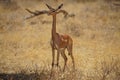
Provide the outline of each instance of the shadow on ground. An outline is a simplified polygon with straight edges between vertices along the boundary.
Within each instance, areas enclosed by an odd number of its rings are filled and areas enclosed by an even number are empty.
[[[48,78],[47,74],[41,73],[40,74],[36,73],[32,73],[28,74],[20,73],[12,74],[0,73],[0,80],[47,80]]]

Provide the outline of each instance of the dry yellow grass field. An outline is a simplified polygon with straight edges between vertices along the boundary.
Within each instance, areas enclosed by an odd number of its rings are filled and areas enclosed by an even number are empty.
[[[56,7],[62,3],[64,4],[63,9],[67,11],[69,14],[76,15],[65,19],[62,14],[57,15],[57,32],[64,34],[69,34],[73,38],[74,44],[73,49],[73,53],[75,60],[75,67],[76,67],[75,71],[72,71],[72,64],[71,59],[68,55],[67,50],[66,53],[68,60],[67,67],[65,72],[60,71],[59,69],[55,68],[52,80],[120,80],[120,1],[118,0],[114,1],[110,0],[111,1],[105,0],[60,0],[56,1],[52,0],[15,0],[11,0],[11,3],[6,2],[10,0],[7,0],[5,2],[1,0],[0,3],[0,80],[49,80],[50,78],[51,69],[52,53],[50,45],[51,34],[52,22],[52,17],[47,15],[42,15],[26,20],[25,18],[31,15],[24,9],[28,8],[31,10],[45,10],[48,8],[44,5],[47,3],[53,7]],[[60,57],[60,65],[62,69],[64,60]]]

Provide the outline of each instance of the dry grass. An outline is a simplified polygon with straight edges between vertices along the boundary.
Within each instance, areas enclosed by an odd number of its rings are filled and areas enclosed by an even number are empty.
[[[68,67],[65,72],[63,72],[57,68],[55,67],[53,71],[52,70],[52,75],[51,80],[119,80],[120,78],[120,7],[113,4],[114,2],[114,1],[108,2],[104,2],[104,0],[96,0],[98,1],[92,0],[93,1],[87,0],[74,0],[76,1],[70,0],[59,0],[58,2],[51,0],[50,1],[44,0],[45,1],[39,0],[32,1],[30,0],[21,0],[23,1],[11,0],[14,1],[10,3],[8,8],[6,5],[6,3],[0,2],[0,16],[0,79],[3,80],[48,80],[50,79],[51,69],[51,48],[49,44],[51,36],[51,31],[52,19],[50,16],[44,15],[28,20],[24,19],[30,15],[26,10],[25,12],[25,8],[28,8],[32,10],[40,10],[47,9],[47,8],[44,3],[52,4],[54,8],[62,2],[64,3],[64,5],[63,9],[67,10],[71,15],[66,19],[63,18],[65,17],[61,14],[57,15],[57,32],[62,33],[68,34],[73,38],[74,44],[73,51],[74,53],[76,70],[74,71],[72,70],[72,66],[70,58],[68,55]],[[61,69],[63,66],[63,60],[60,56],[60,61]],[[119,4],[119,1],[116,1],[115,3]]]
[[[119,80],[120,76],[120,70],[119,66],[120,68],[119,60],[118,58],[114,59],[113,58],[113,57],[110,58],[109,56],[109,62],[106,58],[106,61],[105,59],[102,61],[98,60],[100,61],[96,62],[97,65],[91,70],[90,70],[86,72],[85,72],[81,70],[77,70],[79,69],[74,70],[74,71],[69,68],[70,69],[68,69],[64,72],[59,69],[60,68],[54,67],[54,68],[52,71],[50,66],[38,67],[39,66],[35,64],[34,66],[33,64],[31,69],[30,66],[27,66],[23,69],[19,68],[19,71],[18,71],[14,73],[0,73],[0,79],[7,80],[54,80],[52,79],[57,80]]]

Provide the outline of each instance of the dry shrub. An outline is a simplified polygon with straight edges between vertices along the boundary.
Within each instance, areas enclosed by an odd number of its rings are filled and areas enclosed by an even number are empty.
[[[0,3],[4,9],[15,10],[16,10],[21,7],[17,4],[17,2],[13,0],[1,0]]]
[[[52,72],[52,77],[51,75],[50,80],[81,80],[83,77],[83,72],[80,70],[73,70],[75,71],[68,69],[70,70],[67,70],[64,72],[60,70],[56,69],[55,69],[53,74]]]
[[[69,23],[71,24],[67,24],[66,29],[66,31],[76,37],[81,37],[79,36],[83,34],[82,27],[81,29],[79,24]]]
[[[94,75],[93,80],[95,79],[96,80],[96,79],[101,80],[119,80],[120,76],[119,78],[120,74],[120,64],[119,59],[109,58],[109,61],[106,61],[105,58],[102,62],[101,60],[98,65],[101,65],[99,66],[95,69],[95,71]]]
[[[115,12],[119,12],[120,10],[120,0],[100,0],[102,1],[99,0],[98,1],[100,5],[101,10],[108,11],[112,11],[112,13]]]
[[[0,73],[0,79],[6,80],[10,80],[12,77],[12,80],[119,80],[120,78],[120,64],[118,59],[116,59],[110,58],[110,61],[102,60],[104,61],[99,61],[97,65],[96,64],[97,68],[96,66],[95,70],[90,70],[89,74],[88,74],[85,76],[83,72],[80,70],[74,70],[74,71],[70,69],[66,69],[66,71],[64,72],[59,69],[56,67],[55,66],[53,71],[52,69],[53,74],[51,77],[51,67],[47,67],[46,65],[44,66],[39,67],[36,65],[34,66],[33,64],[33,69],[32,69],[28,67],[24,69],[20,69],[20,71],[15,73],[9,74]]]
[[[20,22],[16,22],[15,24],[15,21],[11,22],[13,21],[9,22],[5,22],[1,24],[0,25],[0,33],[4,33],[10,31],[14,31],[20,28],[21,26]],[[0,21],[0,23],[1,23],[1,22]],[[20,24],[20,25],[19,26],[19,24]]]
[[[24,68],[18,68],[20,69],[19,72],[12,73],[8,74],[10,73],[0,73],[0,79],[5,80],[11,80],[9,79],[14,80],[81,80],[83,75],[82,72],[83,71],[79,71],[67,70],[64,72],[60,70],[57,68],[55,68],[53,72],[55,73],[53,74],[55,75],[51,76],[51,69],[47,68],[46,66],[42,67],[38,67],[37,65],[32,68],[34,69],[30,69],[29,67],[27,67],[23,69]]]
[[[19,24],[20,23],[15,23],[15,21],[11,21],[7,19],[3,21],[3,19],[0,19],[1,20],[0,23],[1,23],[0,26],[0,34],[2,32],[6,32],[12,30],[14,26],[14,28],[15,30],[15,26]]]

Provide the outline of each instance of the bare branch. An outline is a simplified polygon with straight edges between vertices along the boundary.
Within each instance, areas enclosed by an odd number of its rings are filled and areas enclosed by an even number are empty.
[[[36,15],[36,13],[29,10],[30,9],[25,9],[30,13]]]
[[[56,13],[63,13],[65,18],[67,17],[68,13],[68,12],[64,10],[61,10]]]
[[[35,12],[32,11],[28,9],[26,9],[29,13],[33,14],[33,15],[25,19],[27,19],[32,18],[39,15],[45,14],[49,14],[49,12],[45,10],[41,11],[36,10]]]

